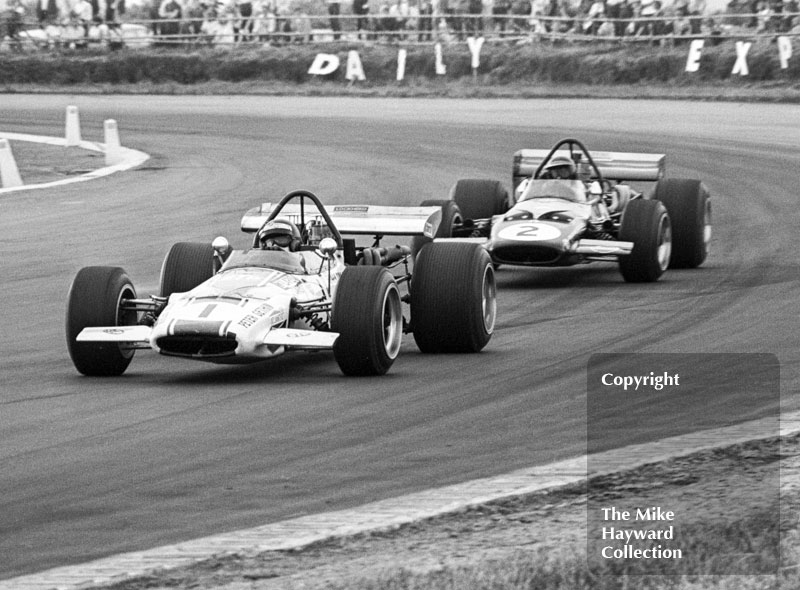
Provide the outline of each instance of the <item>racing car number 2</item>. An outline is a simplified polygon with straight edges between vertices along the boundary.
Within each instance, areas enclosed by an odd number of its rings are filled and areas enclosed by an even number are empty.
[[[546,224],[534,222],[523,222],[503,227],[497,236],[503,239],[521,241],[542,241],[554,239],[560,236],[558,229]]]

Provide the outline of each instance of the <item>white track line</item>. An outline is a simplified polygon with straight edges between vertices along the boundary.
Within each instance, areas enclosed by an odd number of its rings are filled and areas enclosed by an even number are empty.
[[[800,411],[781,416],[763,419],[728,427],[702,431],[591,455],[592,472],[587,474],[587,457],[583,456],[547,465],[518,470],[504,475],[477,480],[375,502],[353,509],[311,515],[248,529],[215,535],[167,546],[117,555],[82,564],[55,568],[39,573],[0,581],[0,590],[76,590],[117,582],[156,571],[184,567],[215,556],[295,549],[326,539],[395,528],[401,525],[444,514],[455,512],[490,501],[532,493],[585,481],[588,477],[624,471],[701,451],[777,436],[786,436],[800,432]]]
[[[124,160],[120,163],[115,165],[103,167],[81,175],[50,182],[6,188],[0,188],[0,194],[15,192],[19,191],[53,187],[96,179],[117,172],[129,169],[139,165],[146,161],[150,156],[143,152],[130,148],[120,147],[120,152]],[[62,137],[42,136],[5,132],[0,132],[0,137],[13,141],[22,141],[66,147],[66,139]],[[105,153],[105,144],[87,141],[81,141],[78,148]]]

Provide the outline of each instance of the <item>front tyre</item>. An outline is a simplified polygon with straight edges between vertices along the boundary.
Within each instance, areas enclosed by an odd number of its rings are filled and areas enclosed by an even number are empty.
[[[415,264],[411,285],[411,322],[414,338],[420,350],[425,353],[452,352],[477,352],[484,348],[489,341],[494,329],[497,311],[496,294],[497,290],[494,269],[487,251],[477,244],[460,242],[442,242],[431,244],[422,250]]]
[[[331,318],[331,329],[339,334],[333,348],[334,356],[344,375],[360,376],[385,374],[399,354],[403,330],[403,323],[400,294],[396,283],[390,272],[384,268],[376,266],[350,266],[345,269],[338,283]]]
[[[619,257],[619,269],[626,282],[652,282],[658,280],[669,265],[672,243],[672,237],[670,219],[666,209],[658,200],[637,200],[629,201],[623,213],[619,235],[619,240],[633,242],[634,246],[631,254]]]
[[[118,343],[108,342],[76,342],[77,335],[87,327],[136,325],[138,318],[137,311],[124,309],[122,301],[136,298],[136,293],[132,283],[122,268],[116,267],[93,266],[81,269],[76,276],[69,291],[66,319],[66,335],[69,354],[77,370],[86,376],[117,376],[123,374],[133,358],[134,350]]]
[[[189,291],[213,276],[214,272],[214,253],[212,244],[187,242],[180,242],[173,245],[164,260],[161,271],[160,282],[160,296],[168,297],[173,293],[181,293]]]
[[[672,224],[673,240],[670,268],[695,268],[701,265],[708,255],[711,237],[711,202],[708,190],[701,181],[688,179],[662,179],[657,183],[653,198],[662,202],[667,210]]]

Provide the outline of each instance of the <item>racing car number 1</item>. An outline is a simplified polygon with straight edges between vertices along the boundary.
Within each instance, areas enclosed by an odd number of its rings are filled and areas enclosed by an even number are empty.
[[[503,239],[521,241],[542,241],[554,239],[560,236],[558,229],[546,224],[534,222],[523,222],[504,227],[498,234],[498,237]]]

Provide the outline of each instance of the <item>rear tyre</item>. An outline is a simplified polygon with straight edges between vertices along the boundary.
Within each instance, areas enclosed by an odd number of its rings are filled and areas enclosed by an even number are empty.
[[[161,296],[167,297],[174,293],[180,293],[189,291],[214,275],[214,252],[211,244],[201,243],[181,242],[173,245],[164,260],[161,271],[160,284],[160,292]]]
[[[488,253],[477,244],[459,242],[443,243],[430,244],[421,251],[415,266],[411,284],[411,323],[415,341],[423,353],[454,352],[477,352],[484,348],[489,341],[494,329],[497,309],[495,272]]]
[[[688,179],[662,179],[657,183],[653,198],[662,202],[667,210],[672,224],[673,240],[670,268],[695,268],[701,265],[708,255],[711,237],[711,202],[708,190],[701,181]]]
[[[69,291],[66,318],[66,334],[68,351],[75,367],[81,373],[88,376],[117,376],[123,374],[134,356],[134,350],[112,342],[76,342],[77,335],[87,327],[135,325],[139,319],[136,311],[121,309],[122,300],[136,298],[136,293],[132,283],[123,269],[118,267],[93,266],[81,269],[76,276]]]
[[[669,265],[672,241],[670,219],[664,206],[657,200],[632,200],[623,211],[619,236],[620,241],[632,241],[634,245],[631,254],[619,257],[619,269],[626,282],[652,282],[658,280]]]
[[[476,220],[489,218],[506,212],[509,206],[509,194],[501,182],[495,180],[477,179],[461,179],[451,188],[451,198],[458,206],[464,219]]]
[[[334,356],[344,375],[359,376],[385,374],[398,356],[402,340],[403,324],[400,294],[396,282],[389,271],[379,266],[352,266],[346,268],[338,284],[332,312],[331,329],[340,334],[333,347]]]
[[[438,206],[442,208],[442,219],[433,238],[443,238],[452,237],[454,229],[454,227],[463,223],[463,216],[457,204],[451,200],[425,200],[419,205],[423,207]],[[411,243],[412,258],[415,258],[423,246],[433,241],[432,239],[424,236],[413,236]]]

